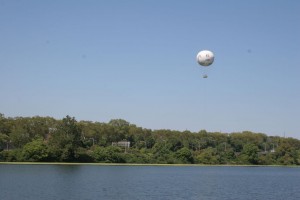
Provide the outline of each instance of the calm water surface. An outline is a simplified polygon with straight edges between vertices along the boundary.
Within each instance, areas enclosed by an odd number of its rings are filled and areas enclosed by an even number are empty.
[[[181,167],[173,166],[96,166],[80,165],[76,166],[66,165],[0,165],[0,200],[92,200],[96,199],[111,200],[145,200],[150,199],[157,200],[161,199],[166,200],[170,199],[175,200],[217,200],[221,199],[240,200],[270,199],[274,200],[296,200],[300,199],[300,168],[276,167],[210,167],[188,166]]]

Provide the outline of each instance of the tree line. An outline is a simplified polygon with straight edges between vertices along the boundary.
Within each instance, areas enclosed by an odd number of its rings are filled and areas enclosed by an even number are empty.
[[[202,130],[198,132],[167,130],[153,130],[139,127],[122,119],[113,119],[106,123],[87,121],[78,121],[73,117],[67,116],[60,120],[49,117],[6,117],[0,113],[0,161],[5,162],[85,162],[121,163],[176,164],[207,164],[256,165],[300,165],[300,140],[293,138],[287,138],[275,136],[268,136],[262,133],[254,133],[249,131],[229,133],[213,132],[209,132]],[[129,142],[129,147],[114,145],[122,141]]]

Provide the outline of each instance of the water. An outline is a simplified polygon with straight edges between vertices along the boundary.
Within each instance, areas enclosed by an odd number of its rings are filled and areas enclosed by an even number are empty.
[[[95,200],[93,199],[101,200],[165,200],[217,200],[221,199],[240,200],[240,199],[247,200],[261,199],[292,200],[300,199],[300,168],[276,167],[210,167],[188,166],[181,167],[171,166],[97,166],[79,165],[75,166],[71,165],[0,165],[0,200]]]

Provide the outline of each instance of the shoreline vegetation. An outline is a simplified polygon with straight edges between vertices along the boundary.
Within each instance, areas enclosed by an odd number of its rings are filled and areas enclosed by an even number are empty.
[[[150,166],[165,167],[163,166],[169,167],[173,167],[171,166],[178,167],[288,167],[299,168],[300,166],[298,165],[234,165],[222,164],[224,165],[216,164],[153,164],[133,163],[80,163],[60,162],[0,162],[0,165],[52,165],[73,166]]]
[[[67,116],[60,120],[49,117],[6,117],[0,113],[0,164],[31,164],[66,165],[93,165],[103,166],[107,165],[118,166],[126,165],[127,166],[300,166],[300,140],[293,138],[289,138],[274,136],[268,136],[263,133],[255,133],[248,131],[228,133],[214,132],[207,132],[205,129],[198,132],[167,130],[169,129],[155,130],[141,128],[122,119],[112,119],[108,123],[85,121],[78,121],[73,117]]]

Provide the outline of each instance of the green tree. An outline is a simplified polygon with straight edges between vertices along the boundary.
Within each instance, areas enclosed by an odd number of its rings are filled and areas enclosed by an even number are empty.
[[[271,165],[276,163],[276,162],[275,158],[274,153],[267,153],[263,154],[260,154],[258,157],[258,164],[263,165]]]
[[[235,164],[236,157],[234,152],[233,149],[230,148],[225,151],[221,151],[219,154],[220,157],[219,162],[221,164]]]
[[[78,125],[77,122],[74,117],[72,119],[70,116],[66,116],[58,126],[56,130],[53,132],[49,141],[49,145],[50,153],[51,153],[54,160],[65,161],[76,161],[77,157],[78,157],[77,152],[78,148],[83,146],[82,145],[81,134],[82,133],[81,129]]]
[[[31,141],[30,135],[29,134],[25,128],[21,125],[16,125],[12,130],[12,131],[9,136],[11,141],[11,144],[16,148],[21,148],[27,143]]]
[[[47,146],[44,142],[42,138],[34,140],[33,141],[28,143],[23,147],[22,152],[22,156],[25,162],[26,161],[46,161],[48,158],[48,151]]]
[[[244,160],[245,164],[249,164],[247,163],[254,164],[258,164],[258,154],[259,150],[257,146],[254,144],[251,143],[249,144],[244,145],[241,156],[243,162]]]
[[[9,142],[9,137],[5,134],[0,133],[0,151],[1,151],[8,148],[7,147],[7,146]]]
[[[122,149],[119,147],[114,146],[104,147],[100,147],[98,146],[94,148],[93,151],[92,155],[96,162],[116,163],[124,163],[125,161],[122,155]]]
[[[51,128],[55,127],[55,121],[53,118],[47,117],[41,117],[37,116],[27,119],[27,121],[26,128],[31,138],[35,138],[40,137],[44,139],[47,139],[47,137]]]
[[[22,161],[22,150],[20,149],[12,149],[14,150],[4,151],[0,152],[0,160],[2,161],[13,162]]]
[[[185,163],[192,163],[194,162],[192,152],[186,147],[184,147],[182,148],[175,152],[177,153],[175,154],[178,160],[179,158],[180,162]]]
[[[128,139],[129,127],[130,129],[129,124],[130,126],[129,122],[126,121],[122,119],[112,119],[114,120],[109,120],[111,121],[107,124],[110,126],[114,128],[113,136],[113,140],[114,142],[119,141],[126,139]]]
[[[167,141],[163,140],[156,143],[155,144],[151,150],[152,155],[153,153],[153,158],[156,163],[167,164],[171,164],[176,163],[176,158],[174,157],[174,153],[170,150],[171,144],[168,144]]]
[[[5,118],[4,114],[0,113],[0,133],[3,134],[9,135],[9,134],[11,130],[11,120],[10,120],[6,118]]]
[[[299,161],[299,154],[296,148],[295,148],[288,143],[287,142],[283,142],[276,150],[275,155],[277,159],[278,164],[287,165],[289,165],[300,164]]]
[[[208,147],[208,148],[201,150],[200,154],[196,155],[196,163],[205,164],[219,164],[219,155],[218,157],[216,149],[212,148],[213,147]]]

